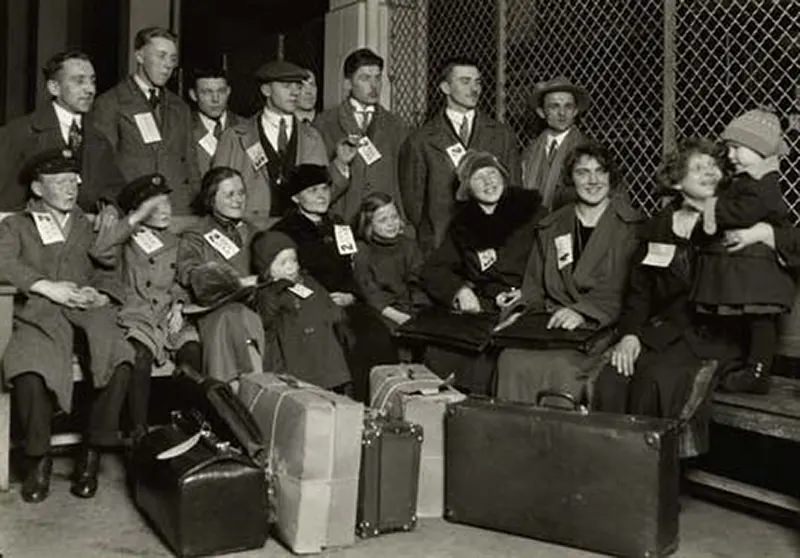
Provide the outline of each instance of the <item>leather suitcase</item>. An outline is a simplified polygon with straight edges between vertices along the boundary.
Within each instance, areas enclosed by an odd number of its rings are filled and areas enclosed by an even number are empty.
[[[357,532],[360,537],[364,538],[394,531],[409,531],[415,527],[417,519],[416,512],[420,457],[423,434],[421,427],[404,421],[376,415],[365,419],[362,444],[362,462],[359,486]]]
[[[134,498],[136,505],[177,556],[188,557],[226,553],[262,547],[267,539],[268,526],[267,507],[267,486],[264,471],[249,459],[231,448],[227,442],[220,442],[207,430],[191,434],[174,423],[154,430],[142,437],[133,450],[133,465],[135,469]]]
[[[678,519],[679,473],[676,423],[668,420],[601,413],[578,412],[482,399],[470,399],[449,406],[446,417],[445,506],[449,520],[619,556],[661,556],[674,551],[678,544]]]

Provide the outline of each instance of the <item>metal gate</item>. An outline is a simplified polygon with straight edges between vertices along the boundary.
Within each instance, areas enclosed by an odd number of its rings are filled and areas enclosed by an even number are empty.
[[[439,66],[451,55],[466,55],[478,61],[484,77],[482,108],[513,127],[523,147],[540,131],[528,101],[535,82],[564,74],[589,89],[593,103],[581,122],[583,130],[615,151],[635,203],[650,214],[658,205],[653,195],[655,171],[664,154],[677,140],[691,135],[718,136],[726,122],[744,110],[767,105],[780,115],[792,153],[782,160],[782,186],[795,224],[800,220],[800,0],[504,0],[392,0],[389,75],[392,82],[393,108],[412,125],[419,125],[442,105],[436,82]]]

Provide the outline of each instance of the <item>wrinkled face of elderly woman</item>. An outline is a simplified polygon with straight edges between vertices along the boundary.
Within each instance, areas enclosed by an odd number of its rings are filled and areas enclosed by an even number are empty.
[[[718,185],[723,176],[723,174],[716,159],[707,153],[695,152],[687,159],[685,172],[683,177],[676,185],[676,189],[680,191],[686,198],[697,201],[701,201],[714,196]]]
[[[572,177],[579,203],[591,206],[599,205],[608,199],[610,192],[610,175],[608,170],[595,157],[588,155],[582,155],[575,162],[572,168]]]
[[[470,195],[479,203],[485,205],[492,205],[497,203],[502,195],[505,187],[505,183],[504,178],[500,170],[492,166],[488,166],[477,169],[470,177],[469,182],[469,187]]]

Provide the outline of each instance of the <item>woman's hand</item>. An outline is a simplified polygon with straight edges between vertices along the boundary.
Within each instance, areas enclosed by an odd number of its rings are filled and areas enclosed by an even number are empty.
[[[521,297],[521,291],[517,288],[513,288],[508,291],[502,292],[496,296],[495,301],[498,307],[502,309],[511,306],[517,302]]]
[[[550,318],[547,325],[547,329],[555,329],[557,328],[569,330],[573,330],[585,324],[586,320],[581,314],[576,311],[566,307],[564,307],[556,311]]]
[[[351,305],[355,302],[355,297],[353,294],[345,292],[331,292],[330,295],[331,298],[336,305],[340,307],[347,307]]]
[[[477,296],[471,288],[467,286],[463,286],[456,294],[453,301],[453,308],[456,310],[467,313],[477,313],[481,312],[481,307]]]
[[[748,246],[758,243],[762,243],[775,250],[775,239],[773,227],[767,223],[759,222],[746,229],[735,229],[726,231],[723,242],[729,252],[736,252]]]
[[[240,284],[244,287],[253,287],[257,285],[258,279],[258,275],[248,275],[240,278]]]
[[[167,325],[168,333],[174,335],[178,333],[183,328],[183,303],[179,302],[176,302],[172,304],[167,317]]]
[[[616,369],[619,374],[628,377],[632,376],[635,370],[635,363],[641,352],[641,343],[638,337],[632,333],[624,336],[614,347],[611,354],[611,365]]]

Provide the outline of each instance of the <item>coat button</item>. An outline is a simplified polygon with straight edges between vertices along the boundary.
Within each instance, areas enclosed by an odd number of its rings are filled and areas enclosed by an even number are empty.
[[[145,284],[145,285],[147,288],[151,287],[152,283],[150,280],[147,280]]]
[[[304,334],[309,335],[314,333],[315,329],[312,327],[307,327],[305,328],[304,329]]]
[[[155,259],[152,257],[151,256],[148,260],[150,264],[155,264]]]

